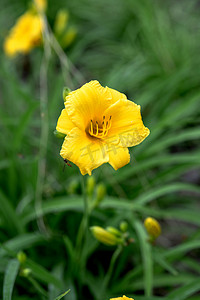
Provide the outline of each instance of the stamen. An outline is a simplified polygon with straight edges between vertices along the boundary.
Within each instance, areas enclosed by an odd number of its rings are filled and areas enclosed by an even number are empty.
[[[103,120],[105,120],[105,116],[103,116]]]
[[[98,122],[96,120],[96,135],[98,135]]]
[[[91,119],[90,130],[92,135],[93,133],[93,123]]]

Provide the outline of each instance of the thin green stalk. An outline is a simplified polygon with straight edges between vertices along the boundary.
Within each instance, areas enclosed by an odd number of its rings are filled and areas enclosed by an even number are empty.
[[[42,207],[42,195],[45,177],[46,167],[46,156],[47,152],[48,134],[49,129],[48,114],[48,81],[47,77],[48,67],[50,59],[51,53],[51,49],[48,41],[49,39],[49,35],[45,16],[44,13],[41,17],[44,21],[43,41],[44,43],[44,54],[41,66],[40,73],[40,105],[41,125],[40,146],[39,151],[38,166],[38,170],[36,188],[36,192],[35,209],[37,217],[37,221],[40,231],[47,233],[46,226],[45,226],[43,218],[39,216],[39,212],[41,211]]]
[[[40,295],[45,297],[46,299],[48,296],[48,294],[41,286],[33,277],[29,276],[27,278],[37,291]]]
[[[108,270],[101,287],[101,293],[99,299],[101,298],[102,299],[104,295],[105,291],[109,284],[113,271],[115,264],[122,250],[122,246],[120,245],[119,245],[114,252],[112,256]]]
[[[77,259],[79,262],[81,254],[83,247],[84,240],[86,237],[86,236],[88,225],[89,212],[88,201],[86,191],[85,180],[84,176],[81,175],[81,183],[83,196],[84,204],[84,211],[83,216],[79,229],[77,237],[76,252],[77,250]]]

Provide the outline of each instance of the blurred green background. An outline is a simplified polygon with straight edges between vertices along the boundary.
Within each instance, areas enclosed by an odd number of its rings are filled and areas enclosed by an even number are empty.
[[[69,23],[77,32],[76,37],[64,51],[70,62],[66,63],[66,57],[51,51],[47,67],[42,69],[44,52],[43,47],[35,48],[28,56],[20,55],[13,59],[7,58],[1,46],[0,85],[0,231],[0,293],[3,300],[52,299],[70,288],[71,292],[64,298],[71,300],[81,299],[100,300],[125,295],[139,299],[200,300],[200,267],[199,263],[200,231],[199,203],[200,187],[200,84],[200,24],[200,1],[122,0],[86,0],[56,1],[50,0],[47,9],[47,19],[53,31],[57,11],[67,8],[69,15]],[[99,184],[103,184],[106,189],[106,195],[99,205],[91,212],[88,225],[111,226],[118,228],[121,221],[127,221],[129,235],[136,241],[124,247],[116,259],[112,273],[108,272],[116,246],[111,247],[98,243],[87,228],[81,248],[77,246],[77,238],[84,210],[83,195],[80,172],[76,166],[63,168],[64,163],[59,153],[62,142],[53,135],[57,120],[63,107],[62,90],[65,85],[76,88],[93,79],[97,79],[102,85],[114,88],[126,94],[128,98],[141,105],[144,124],[150,129],[151,135],[140,145],[130,149],[132,163],[115,172],[109,165],[104,165],[93,172],[96,184],[90,201],[95,201]],[[1,0],[0,21],[0,35],[1,45],[16,20],[29,6],[29,1]],[[143,221],[148,216],[156,217],[162,227],[162,234],[153,246],[148,243]],[[16,256],[19,251],[26,253],[27,259],[20,266]],[[31,274],[27,275],[23,270],[31,269]]]

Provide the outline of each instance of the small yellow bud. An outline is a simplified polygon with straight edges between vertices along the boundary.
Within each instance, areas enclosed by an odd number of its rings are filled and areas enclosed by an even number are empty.
[[[97,204],[98,204],[102,201],[105,196],[106,192],[106,188],[104,184],[103,183],[99,183],[101,184],[98,184],[96,190],[96,196],[97,194],[96,199]]]
[[[113,245],[121,244],[123,242],[122,239],[117,238],[114,234],[111,233],[99,226],[94,226],[90,228],[92,233],[96,239],[104,244],[112,246]]]
[[[123,297],[112,298],[109,300],[135,300],[132,298],[126,297],[124,294]]]
[[[122,234],[117,228],[109,226],[109,227],[106,228],[107,231],[117,236],[121,237]]]
[[[23,268],[20,272],[20,275],[23,277],[28,277],[31,273],[32,272],[31,269],[27,268],[24,269]]]
[[[58,35],[61,35],[64,31],[67,25],[69,17],[69,15],[68,11],[64,9],[60,9],[56,15],[56,18],[54,26],[55,33]]]
[[[47,1],[45,0],[34,0],[34,2],[36,6],[37,9],[42,12],[46,10],[47,5]]]
[[[77,31],[75,27],[70,27],[65,34],[64,34],[62,39],[61,42],[62,47],[65,48],[72,44],[73,40],[74,41],[77,34]]]
[[[161,233],[161,229],[160,225],[156,219],[149,217],[145,219],[144,224],[145,227],[151,238],[156,239]]]
[[[124,221],[120,223],[120,230],[123,232],[127,232],[128,228],[128,223],[125,221]]]
[[[25,253],[21,251],[17,253],[17,258],[20,263],[20,264],[24,264],[26,261],[27,257]]]
[[[89,176],[87,179],[87,193],[89,196],[93,196],[92,195],[94,191],[95,183],[95,177],[93,176]]]

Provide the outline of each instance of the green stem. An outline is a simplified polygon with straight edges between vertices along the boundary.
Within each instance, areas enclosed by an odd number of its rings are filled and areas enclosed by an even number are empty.
[[[81,256],[81,253],[83,248],[84,240],[85,240],[88,226],[89,211],[88,206],[88,201],[86,191],[85,180],[84,176],[81,175],[81,183],[83,196],[84,204],[84,211],[83,216],[79,229],[77,237],[76,251],[77,255],[77,260],[78,264]]]
[[[41,286],[33,277],[29,276],[27,278],[37,291],[39,294],[40,295],[45,297],[46,299],[48,295],[47,293]]]
[[[102,291],[100,296],[99,299],[104,297],[103,296],[103,295],[106,289],[107,288],[112,275],[115,264],[122,250],[122,246],[120,244],[116,249],[112,256],[110,263],[109,268],[105,277],[102,285],[101,290]]]
[[[45,178],[46,168],[46,156],[47,152],[48,134],[49,129],[48,118],[48,81],[47,74],[51,53],[51,49],[49,43],[49,35],[45,15],[41,15],[45,25],[42,34],[43,34],[44,50],[44,54],[41,66],[40,73],[40,104],[41,126],[40,145],[39,152],[38,165],[37,184],[36,182],[35,208],[37,219],[38,226],[41,232],[45,232],[48,236],[46,227],[43,219],[40,215],[42,208],[42,195]]]

